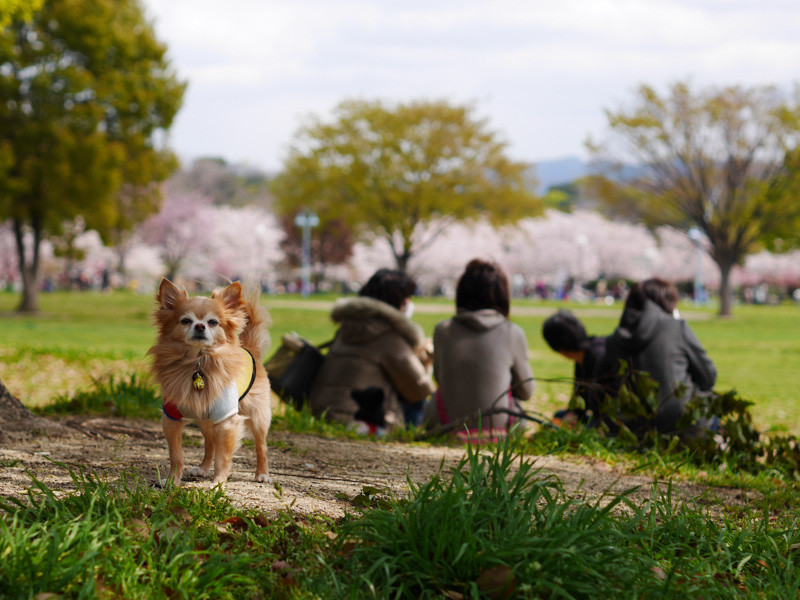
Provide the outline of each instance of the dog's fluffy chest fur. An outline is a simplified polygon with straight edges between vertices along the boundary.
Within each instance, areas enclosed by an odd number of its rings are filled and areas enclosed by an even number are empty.
[[[171,365],[165,357],[160,357],[158,351],[154,352],[154,358],[161,366],[156,375],[166,401],[172,402],[179,408],[191,408],[198,411],[207,410],[213,401],[221,395],[223,390],[238,378],[242,372],[248,368],[248,355],[242,352],[239,347],[223,349],[213,353],[185,354]],[[196,372],[201,372],[204,385],[203,390],[197,390],[192,383]]]

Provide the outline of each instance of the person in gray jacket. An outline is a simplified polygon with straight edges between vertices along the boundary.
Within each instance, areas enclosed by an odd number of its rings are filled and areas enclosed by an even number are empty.
[[[381,414],[381,429],[404,425],[405,421],[402,402],[413,404],[422,403],[435,389],[429,370],[423,363],[426,358],[425,338],[421,327],[409,319],[410,298],[417,288],[413,279],[401,271],[380,268],[361,289],[357,298],[343,298],[336,301],[331,313],[331,319],[339,325],[339,329],[313,385],[308,402],[313,415],[348,424],[354,423],[361,408],[357,399],[370,397],[381,405],[373,407],[372,413]]]
[[[513,399],[528,400],[534,391],[533,375],[528,358],[528,346],[525,334],[521,328],[508,320],[510,296],[509,282],[505,274],[497,264],[475,259],[468,263],[457,284],[456,297],[456,316],[437,325],[434,332],[433,373],[439,386],[434,401],[425,404],[423,420],[429,428],[470,417],[466,426],[476,428],[479,420],[475,415],[497,408],[514,408]],[[509,414],[494,414],[480,420],[482,427],[503,430],[509,426]]]
[[[710,425],[705,422],[696,424],[691,430],[677,431],[677,424],[689,400],[698,393],[711,392],[716,380],[716,368],[687,322],[673,316],[676,293],[668,283],[658,279],[651,279],[634,286],[627,298],[619,326],[606,342],[606,352],[601,369],[607,376],[618,373],[620,360],[626,360],[634,370],[649,373],[659,386],[659,401],[656,415],[653,421],[634,419],[625,422],[634,433],[642,433],[653,426],[659,433],[692,436],[700,429]],[[622,382],[616,381],[617,388]]]

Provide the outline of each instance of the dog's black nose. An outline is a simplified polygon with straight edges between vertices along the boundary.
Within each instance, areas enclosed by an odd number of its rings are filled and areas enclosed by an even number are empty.
[[[197,323],[195,326],[195,330],[198,331],[204,331],[205,329],[205,325],[202,323]]]

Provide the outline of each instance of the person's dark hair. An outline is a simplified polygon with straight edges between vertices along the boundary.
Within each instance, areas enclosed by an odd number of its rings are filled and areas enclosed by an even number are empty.
[[[385,302],[399,310],[405,302],[409,298],[416,292],[417,286],[415,282],[409,275],[402,271],[383,268],[374,273],[364,286],[359,290],[359,296],[365,296]]]
[[[510,290],[508,278],[500,266],[495,263],[473,258],[467,265],[458,282],[456,292],[456,308],[471,311],[485,309],[493,309],[508,317],[510,308]]]
[[[676,286],[660,278],[651,278],[633,285],[626,299],[624,309],[632,308],[638,310],[643,310],[646,300],[651,300],[667,313],[671,315],[676,307],[679,299],[679,293]]]
[[[589,337],[581,321],[570,312],[566,310],[560,310],[545,320],[542,327],[542,335],[550,347],[556,352],[563,351],[577,351],[586,350],[589,344]]]

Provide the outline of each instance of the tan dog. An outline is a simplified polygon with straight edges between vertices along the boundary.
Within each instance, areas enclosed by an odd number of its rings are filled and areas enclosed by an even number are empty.
[[[254,480],[268,483],[267,436],[271,421],[271,406],[269,382],[261,360],[262,352],[268,341],[266,310],[257,305],[257,298],[243,300],[241,286],[237,281],[223,289],[215,290],[211,297],[189,297],[185,289],[180,288],[163,278],[156,296],[157,308],[154,312],[154,320],[158,330],[157,341],[148,352],[152,359],[152,371],[161,388],[164,399],[163,429],[168,445],[170,464],[170,477],[175,485],[179,485],[183,474],[182,430],[186,419],[195,419],[205,439],[203,463],[189,471],[192,476],[209,476],[213,462],[214,474],[212,484],[224,483],[230,475],[233,456],[243,435],[243,422],[247,422],[254,438],[257,464]]]

